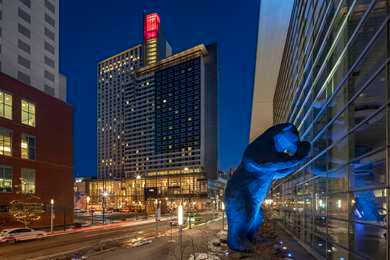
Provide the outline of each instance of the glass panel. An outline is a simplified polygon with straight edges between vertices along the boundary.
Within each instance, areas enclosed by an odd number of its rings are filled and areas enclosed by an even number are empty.
[[[348,198],[347,193],[335,193],[337,194],[333,194],[328,197],[328,217],[332,217],[340,219],[348,219]]]
[[[36,146],[35,137],[26,135],[22,135],[21,142],[21,158],[26,159],[35,160],[36,156],[35,152],[36,150]]]
[[[4,129],[0,129],[0,155],[12,156],[11,155],[11,133],[8,131]]]
[[[356,191],[351,194],[351,215],[354,220],[366,223],[385,226],[386,224],[386,213],[387,209],[386,194],[387,190],[383,189],[377,189],[379,190],[374,190]]]
[[[35,170],[33,169],[21,169],[21,177],[22,193],[35,193]]]
[[[346,221],[332,219],[328,219],[328,233],[329,239],[338,244],[342,246],[347,248],[348,246],[348,222]]]
[[[0,116],[8,119],[12,119],[12,96],[8,94],[1,91],[0,92]]]
[[[387,246],[386,239],[386,230],[383,228],[365,224],[359,223],[352,223],[350,233],[349,232],[350,238],[350,248],[351,250],[363,255],[366,256],[366,259],[386,259],[386,250]]]
[[[35,127],[36,120],[35,119],[35,110],[36,112],[35,106],[34,104],[29,102],[25,100],[22,100],[21,104],[22,104],[21,112],[22,118],[22,123],[30,126]]]
[[[0,166],[0,192],[12,192],[12,169],[7,167]]]

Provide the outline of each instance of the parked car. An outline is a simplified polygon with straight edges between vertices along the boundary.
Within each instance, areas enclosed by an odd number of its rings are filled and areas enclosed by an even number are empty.
[[[44,238],[47,234],[47,232],[34,230],[30,228],[14,228],[10,229],[4,229],[0,234],[0,242],[8,242],[13,243],[19,241],[31,240],[36,239]]]

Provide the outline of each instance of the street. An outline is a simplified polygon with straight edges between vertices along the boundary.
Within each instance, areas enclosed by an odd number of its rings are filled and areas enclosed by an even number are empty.
[[[145,224],[141,220],[138,225],[128,226],[119,225],[114,227],[104,227],[92,230],[88,229],[79,232],[50,237],[41,240],[21,242],[14,244],[8,244],[0,245],[0,260],[36,259],[42,259],[38,257],[55,255],[59,253],[69,252],[84,249],[92,248],[95,246],[99,246],[99,243],[115,239],[125,238],[148,237],[155,236],[156,232],[156,223],[152,220]],[[170,226],[168,221],[163,221],[159,223],[159,232],[163,232],[168,230]]]

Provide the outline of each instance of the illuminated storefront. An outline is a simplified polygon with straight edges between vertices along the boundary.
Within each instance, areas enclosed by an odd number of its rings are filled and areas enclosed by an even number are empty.
[[[185,175],[179,175],[159,176],[147,178],[142,178],[126,179],[122,181],[118,180],[92,180],[88,181],[88,194],[91,199],[89,203],[89,208],[100,209],[104,206],[108,209],[119,209],[132,212],[136,211],[141,212],[154,212],[156,199],[161,204],[162,213],[166,213],[181,203],[194,203],[199,210],[205,208],[208,194],[207,185],[207,180],[204,178],[200,178],[198,174],[193,175],[187,174]],[[103,192],[105,191],[109,194],[103,200]]]

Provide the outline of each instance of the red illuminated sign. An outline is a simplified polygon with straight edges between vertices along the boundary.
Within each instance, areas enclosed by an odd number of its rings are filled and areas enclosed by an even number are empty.
[[[146,15],[144,21],[144,39],[145,41],[150,39],[157,38],[159,28],[160,24],[160,18],[158,14],[156,13],[153,13]]]

